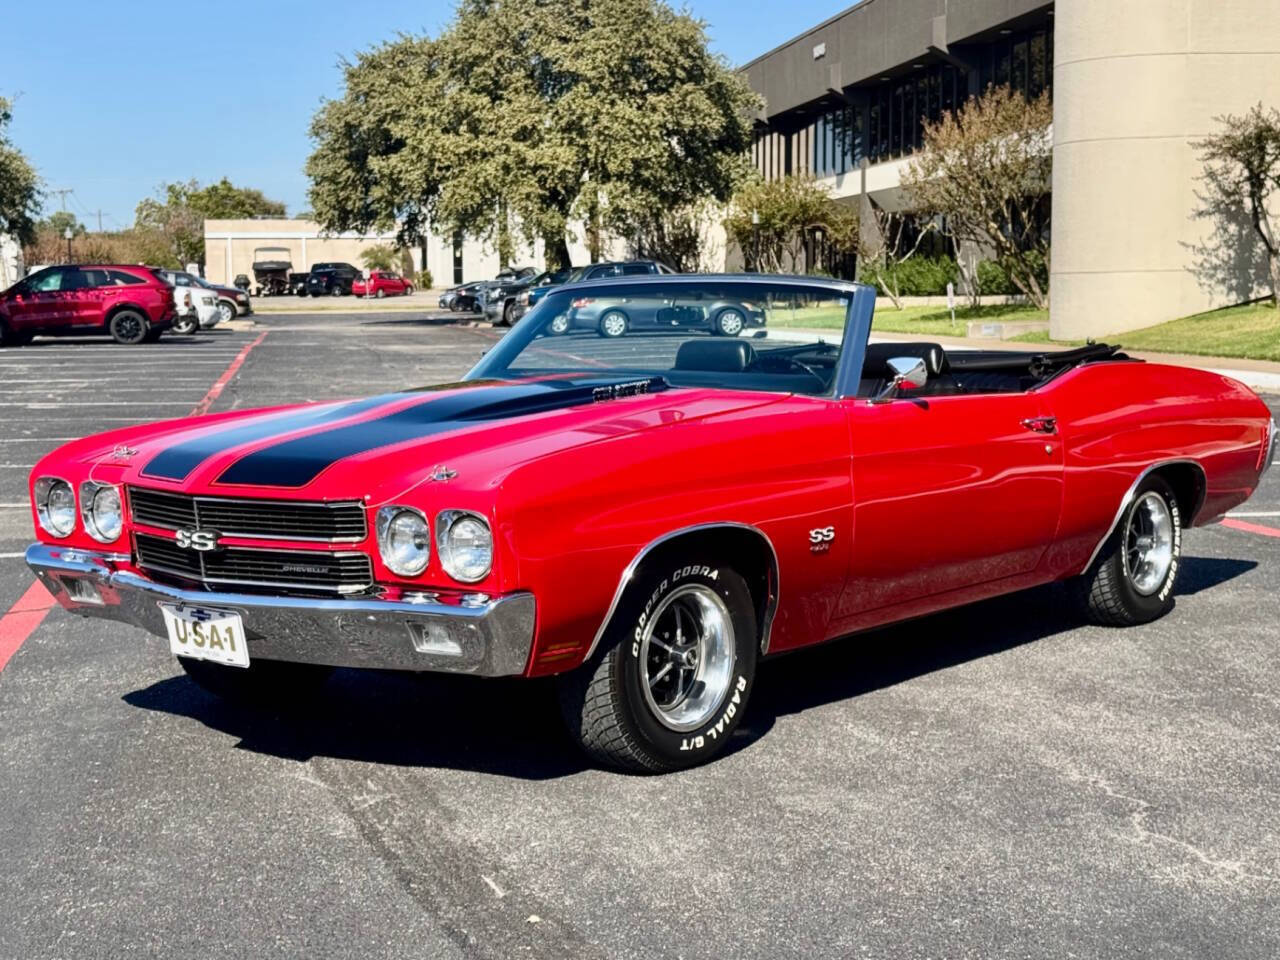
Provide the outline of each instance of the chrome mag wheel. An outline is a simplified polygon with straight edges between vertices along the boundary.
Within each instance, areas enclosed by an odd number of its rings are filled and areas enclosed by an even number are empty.
[[[569,328],[569,320],[568,316],[564,314],[560,314],[551,320],[549,326],[549,330],[552,334],[561,335],[567,332]]]
[[[627,331],[627,319],[625,315],[615,310],[604,315],[601,321],[601,330],[604,336],[614,338],[623,336]]]
[[[673,731],[690,731],[706,723],[723,703],[732,682],[735,658],[735,637],[732,617],[723,600],[709,586],[690,584],[678,588],[666,596],[648,620],[642,634],[639,658],[644,667],[643,683],[645,699],[655,718]]]
[[[1163,497],[1155,491],[1149,491],[1141,496],[1130,510],[1122,553],[1125,573],[1137,593],[1147,597],[1154,594],[1165,581],[1174,558],[1174,538],[1173,519],[1168,505]]]

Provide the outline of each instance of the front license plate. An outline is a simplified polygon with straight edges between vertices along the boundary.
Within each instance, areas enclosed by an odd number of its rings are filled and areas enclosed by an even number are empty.
[[[179,656],[213,661],[231,666],[248,667],[250,663],[241,615],[234,613],[191,606],[162,604],[161,608],[165,621],[172,653]]]

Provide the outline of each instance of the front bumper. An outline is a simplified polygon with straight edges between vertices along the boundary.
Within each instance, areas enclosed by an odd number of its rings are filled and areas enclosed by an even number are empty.
[[[155,582],[131,566],[128,556],[35,543],[26,550],[26,562],[62,607],[78,615],[122,622],[167,638],[161,604],[179,604],[238,613],[242,618],[251,660],[255,658],[351,667],[451,672],[485,676],[519,675],[525,671],[532,645],[536,606],[532,593],[516,593],[483,601],[477,594],[468,605],[438,599],[422,602],[383,599],[375,596],[318,598],[213,592],[202,589],[186,589]]]

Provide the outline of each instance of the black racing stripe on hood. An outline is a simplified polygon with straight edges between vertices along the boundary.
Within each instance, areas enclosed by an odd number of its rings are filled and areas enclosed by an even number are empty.
[[[232,463],[216,480],[220,484],[263,485],[282,487],[301,487],[315,479],[323,470],[342,459],[383,447],[454,430],[475,422],[497,420],[594,403],[600,385],[566,381],[543,381],[465,390],[434,398],[376,419],[303,436],[255,451]]]
[[[143,476],[169,480],[181,481],[210,457],[241,445],[265,439],[273,435],[333,422],[377,408],[402,398],[404,394],[386,394],[334,406],[328,405],[295,412],[259,417],[224,430],[213,430],[163,450],[150,459],[141,471]]]

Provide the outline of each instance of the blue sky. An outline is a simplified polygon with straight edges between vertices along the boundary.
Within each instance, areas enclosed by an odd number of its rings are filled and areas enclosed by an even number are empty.
[[[373,3],[221,1],[199,8],[217,13],[208,21],[184,11],[182,4],[130,1],[118,4],[72,0],[52,6],[14,3],[0,16],[4,53],[0,60],[0,95],[16,98],[12,137],[34,163],[50,188],[72,188],[67,204],[92,230],[102,209],[105,229],[130,225],[137,202],[163,182],[196,178],[205,183],[227,175],[235,184],[259,188],[294,212],[306,208],[303,164],[310,148],[306,129],[321,100],[341,93],[339,59],[403,32],[434,33],[450,18],[453,3],[389,0]],[[743,63],[849,5],[796,0],[785,3],[699,0],[688,7],[707,23],[713,47],[735,63]],[[59,208],[58,195],[48,196],[47,210]]]

